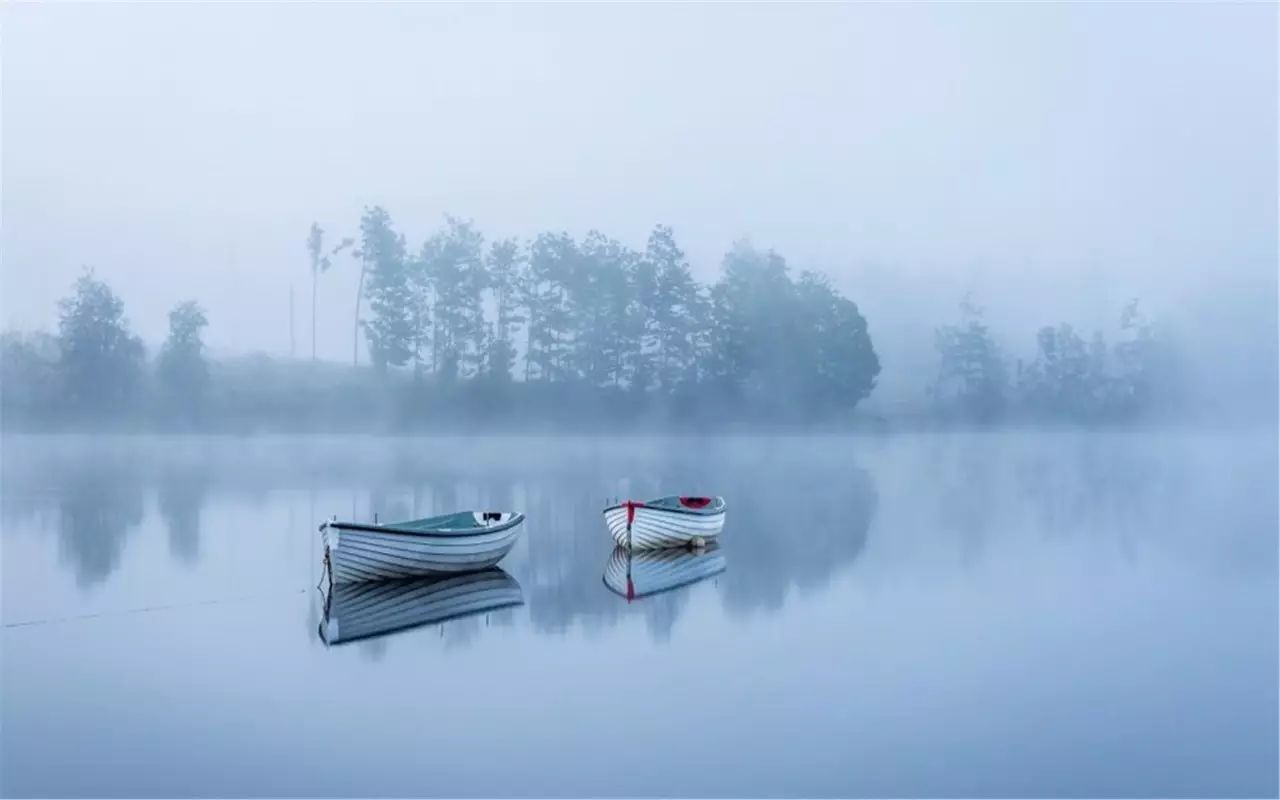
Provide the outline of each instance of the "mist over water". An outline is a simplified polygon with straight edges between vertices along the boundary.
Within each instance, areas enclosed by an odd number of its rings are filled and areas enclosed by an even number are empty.
[[[1266,795],[1277,791],[1277,474],[1273,438],[1252,434],[1022,433],[870,437],[548,437],[401,439],[8,438],[3,456],[3,792],[7,794],[206,795],[669,795]],[[522,509],[529,516],[519,545],[499,566],[518,585],[523,604],[329,647],[322,641],[318,520],[331,516],[390,520],[470,507]],[[629,603],[602,581],[613,550],[600,514],[606,497],[655,495],[674,485],[725,494],[730,510],[721,546],[723,573]]]
[[[1276,402],[1276,8],[1269,4],[963,5],[534,6],[186,4],[89,7],[24,4],[6,9],[3,84],[5,230],[0,305],[6,330],[53,330],[60,300],[87,265],[123,298],[131,327],[154,356],[167,338],[169,310],[193,298],[208,312],[205,342],[214,359],[310,355],[308,228],[318,222],[333,245],[360,234],[360,216],[373,205],[387,208],[415,254],[452,213],[489,235],[529,242],[545,231],[583,239],[593,228],[637,250],[657,223],[672,227],[697,282],[712,283],[735,241],[783,254],[795,272],[819,270],[865,314],[883,370],[865,407],[883,411],[918,403],[936,368],[934,332],[971,293],[1009,360],[1034,358],[1036,330],[1068,322],[1086,339],[1097,329],[1114,341],[1119,310],[1135,296],[1177,343],[1202,416],[1272,415]],[[348,362],[360,270],[346,251],[318,283],[318,355],[323,362]]]
[[[13,3],[0,7],[0,195],[0,796],[1275,796],[1280,793],[1280,453],[1277,5],[1258,3],[661,4]],[[441,579],[328,587],[317,526],[325,519],[397,521],[468,510],[527,514],[516,547],[493,570]],[[610,501],[675,495],[724,496],[729,511],[719,545],[702,552],[616,552],[600,513]]]

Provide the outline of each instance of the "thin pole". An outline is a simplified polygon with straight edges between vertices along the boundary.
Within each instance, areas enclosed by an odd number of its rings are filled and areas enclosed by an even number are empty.
[[[368,262],[362,251],[360,258],[361,260],[361,268],[357,292],[354,321],[353,326],[353,366],[358,366],[359,360],[359,335],[360,313],[361,302]]]

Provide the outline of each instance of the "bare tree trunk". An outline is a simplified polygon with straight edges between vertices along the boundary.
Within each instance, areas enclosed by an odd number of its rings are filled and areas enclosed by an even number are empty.
[[[667,339],[665,326],[659,327],[657,346],[658,344],[658,364],[657,371],[658,377],[657,384],[659,389],[665,392],[667,389]]]
[[[525,360],[524,379],[526,384],[528,384],[531,376],[531,365],[530,361],[532,334],[532,323],[526,323],[526,345]]]
[[[532,335],[534,323],[534,315],[532,305],[530,302],[526,322],[526,342],[525,365],[525,383],[528,384],[531,376],[531,364],[530,362],[532,350]]]
[[[367,261],[362,257],[361,264],[361,271],[358,286],[355,310],[355,315],[353,327],[353,366],[358,366],[359,325],[360,321],[360,309],[367,266]]]
[[[431,373],[434,377],[436,373],[439,360],[440,320],[440,308],[437,299],[435,286],[431,286],[431,303],[433,311],[432,322],[432,350]]]
[[[413,345],[413,378],[415,387],[419,384],[421,379],[421,336],[422,326],[420,309],[414,307],[412,323],[414,332]]]
[[[316,315],[317,301],[318,270],[313,267],[313,274],[311,300],[311,359],[313,363],[316,361],[317,355],[316,349],[317,327]]]

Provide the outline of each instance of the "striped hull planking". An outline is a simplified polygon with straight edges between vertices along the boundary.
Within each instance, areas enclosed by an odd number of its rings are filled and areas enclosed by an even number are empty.
[[[618,594],[629,599],[655,594],[691,584],[723,572],[727,561],[716,545],[705,550],[697,551],[672,549],[632,552],[623,547],[616,547],[606,567],[603,579],[608,588]]]
[[[520,524],[499,531],[462,536],[444,536],[425,533],[416,534],[388,533],[327,527],[323,530],[325,547],[333,583],[350,583],[478,571],[494,566],[514,547],[520,533]]]
[[[337,644],[523,604],[523,593],[517,581],[501,569],[491,568],[480,572],[392,581],[334,584],[325,597],[324,616],[319,632],[325,644]]]
[[[658,549],[690,546],[698,541],[709,542],[719,535],[724,526],[725,512],[706,515],[696,515],[646,507],[636,506],[629,536],[627,529],[628,510],[624,505],[605,510],[605,522],[616,544],[624,548],[629,546],[635,549]]]

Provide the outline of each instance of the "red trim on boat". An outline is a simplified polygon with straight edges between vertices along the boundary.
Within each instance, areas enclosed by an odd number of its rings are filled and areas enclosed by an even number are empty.
[[[681,505],[688,508],[697,509],[705,508],[712,503],[712,498],[708,497],[680,497],[679,501]]]
[[[627,525],[629,529],[634,521],[635,513],[635,509],[642,504],[629,500],[627,500],[625,504],[627,511]]]

